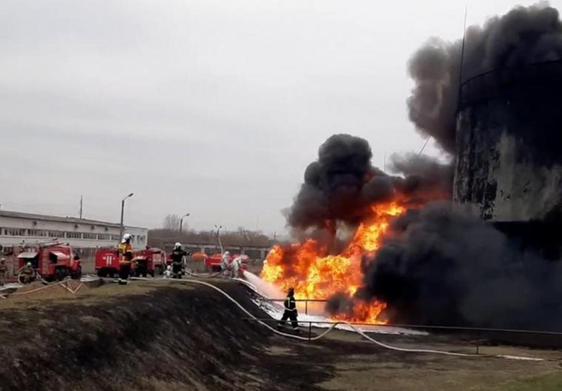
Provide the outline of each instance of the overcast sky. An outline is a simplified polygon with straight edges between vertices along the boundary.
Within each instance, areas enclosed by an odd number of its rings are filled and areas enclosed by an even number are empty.
[[[407,118],[405,101],[412,86],[405,69],[410,55],[431,35],[453,40],[462,34],[465,4],[460,1],[406,1],[396,2],[307,0],[179,0],[153,1],[67,0],[0,0],[0,202],[2,209],[73,216],[78,215],[80,195],[84,195],[84,217],[118,221],[121,198],[132,191],[136,195],[127,201],[126,224],[159,227],[166,214],[191,212],[188,224],[195,229],[207,229],[218,223],[229,229],[244,228],[283,233],[285,222],[280,210],[289,206],[301,182],[306,165],[316,157],[318,146],[333,133],[344,132],[364,137],[372,144],[375,165],[383,166],[385,154],[419,150],[424,142]],[[468,1],[468,24],[482,23],[487,16],[506,11],[512,6],[532,1]],[[426,151],[440,154],[431,144]]]

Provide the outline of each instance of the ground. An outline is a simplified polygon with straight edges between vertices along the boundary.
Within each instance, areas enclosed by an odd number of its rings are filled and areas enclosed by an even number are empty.
[[[136,281],[127,286],[108,284],[95,288],[83,287],[76,296],[59,286],[17,297],[10,297],[0,302],[0,390],[99,390],[437,390],[485,390],[502,391],[557,390],[562,389],[561,352],[554,350],[495,345],[486,345],[480,349],[481,356],[472,358],[400,352],[383,349],[351,333],[336,331],[316,342],[301,342],[278,336],[252,321],[224,297],[209,288],[178,283]],[[414,336],[388,335],[375,337],[389,344],[405,347],[423,347],[463,352],[475,352],[470,338],[448,335]],[[223,288],[260,318],[267,316],[254,306],[245,287],[233,282],[209,280]],[[525,361],[494,358],[495,353],[539,357],[544,361]]]

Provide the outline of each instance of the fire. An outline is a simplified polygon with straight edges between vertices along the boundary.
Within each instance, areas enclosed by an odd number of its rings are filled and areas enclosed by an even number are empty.
[[[372,255],[380,248],[382,241],[391,221],[404,212],[405,208],[397,202],[393,202],[386,204],[372,206],[370,213],[358,227],[353,238],[344,251],[337,255],[329,255],[327,247],[320,245],[317,241],[310,239],[302,243],[285,246],[275,246],[270,252],[261,274],[262,278],[286,291],[290,287],[295,288],[295,298],[300,299],[327,299],[337,294],[352,298],[361,286],[363,282],[363,274],[361,264],[364,255]],[[354,300],[352,311],[343,315],[338,315],[335,319],[351,321],[374,323],[384,323],[380,316],[386,308],[386,304],[378,301],[368,302]]]

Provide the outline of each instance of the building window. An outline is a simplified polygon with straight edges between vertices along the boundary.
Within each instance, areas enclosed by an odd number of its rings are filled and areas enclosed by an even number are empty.
[[[66,232],[66,238],[79,239],[83,238],[82,237],[82,233],[78,232]]]
[[[28,232],[28,236],[41,237],[46,237],[48,234],[48,232],[44,230],[34,229],[29,229]]]
[[[7,228],[6,230],[5,228],[6,235],[11,236],[25,236],[26,234],[26,229],[12,228]]]
[[[111,240],[111,235],[109,234],[98,234],[98,240]]]
[[[64,238],[64,232],[60,231],[48,231],[48,232],[47,236],[51,238]]]
[[[96,240],[97,238],[97,234],[93,233],[83,233],[83,238],[86,239],[91,239]]]
[[[116,235],[111,235],[111,240],[117,240],[119,241],[121,239],[120,236]]]

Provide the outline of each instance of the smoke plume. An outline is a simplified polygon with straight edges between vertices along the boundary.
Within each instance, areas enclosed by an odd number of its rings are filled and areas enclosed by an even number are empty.
[[[449,204],[434,204],[420,210],[410,211],[395,222],[383,246],[373,259],[366,263],[365,286],[360,296],[382,300],[389,304],[391,321],[422,324],[469,325],[491,327],[554,329],[562,327],[562,304],[559,299],[562,292],[561,270],[559,265],[547,262],[530,253],[523,253],[514,248],[504,235],[490,226]]]
[[[519,68],[526,65],[558,60],[562,59],[562,26],[556,9],[542,3],[528,7],[517,7],[500,17],[491,18],[482,26],[472,26],[467,29],[462,70],[463,81],[492,70],[503,68]],[[462,40],[448,42],[433,38],[417,51],[410,60],[408,70],[415,83],[412,93],[408,100],[409,116],[420,132],[425,135],[432,136],[445,151],[455,154],[455,134],[456,112],[458,105]],[[555,118],[543,120],[544,125],[548,126],[548,130],[542,130],[540,125],[533,127],[547,134],[539,146],[544,151],[558,152],[562,146],[561,115]],[[523,96],[528,92],[541,95],[545,100],[554,101],[560,94],[560,87],[537,90],[536,79],[532,78],[526,81],[519,81]],[[526,117],[537,119],[545,116],[541,112],[541,105],[528,106],[534,99],[530,99],[516,111],[522,114],[521,120],[525,121]],[[536,137],[532,134],[524,134],[528,142],[536,142]]]
[[[369,212],[371,206],[378,203],[390,201],[398,196],[406,203],[422,203],[429,199],[441,199],[450,197],[452,172],[450,167],[441,164],[426,156],[412,155],[397,155],[392,157],[392,166],[395,172],[406,176],[392,176],[371,165],[372,152],[368,142],[364,139],[346,134],[338,134],[332,136],[320,146],[317,160],[311,163],[306,169],[303,183],[288,214],[288,225],[294,228],[304,230],[312,226],[326,231],[334,237],[338,221],[355,227]]]

